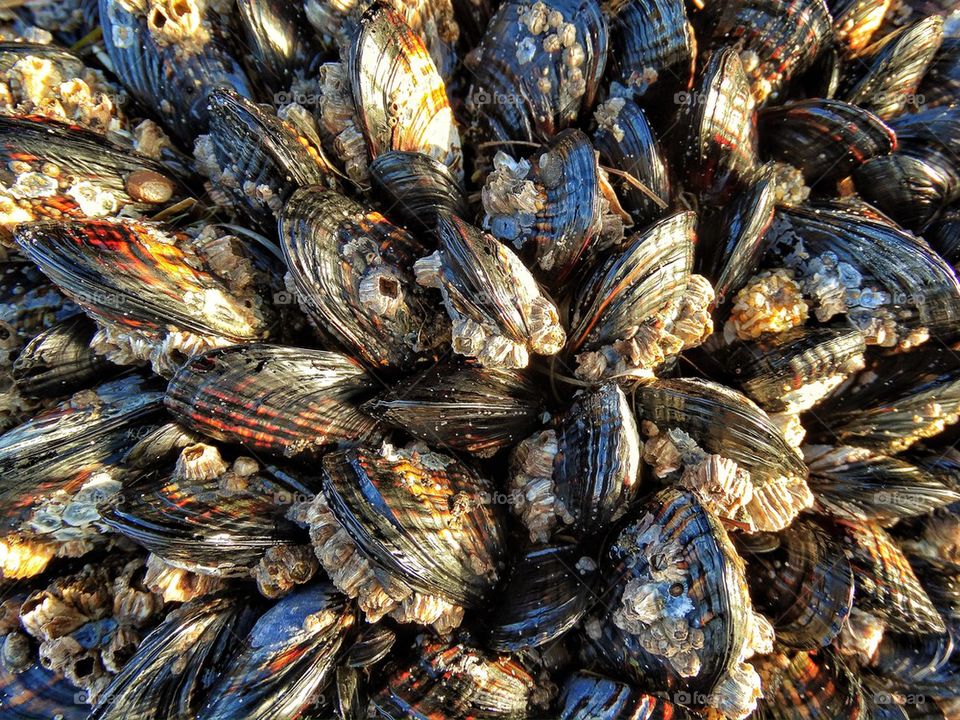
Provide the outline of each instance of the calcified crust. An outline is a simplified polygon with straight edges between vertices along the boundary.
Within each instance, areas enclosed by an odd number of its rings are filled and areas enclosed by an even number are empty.
[[[769,418],[780,430],[788,444],[795,449],[800,449],[806,435],[806,430],[802,425],[798,414],[790,412],[777,413],[769,414]]]
[[[312,546],[304,545],[301,546],[280,546],[269,548],[251,573],[261,594],[269,598],[277,598],[287,593],[297,585],[305,583],[313,577],[319,568],[318,560]]]
[[[653,377],[653,370],[685,350],[700,345],[713,333],[713,323],[709,309],[715,297],[712,285],[705,277],[691,274],[685,293],[674,302],[666,306],[648,323],[634,328],[631,334],[599,350],[581,353],[576,356],[578,366],[575,373],[579,378],[592,382],[607,378],[621,376]]]
[[[730,316],[724,327],[724,336],[728,343],[737,338],[744,340],[754,340],[764,333],[779,333],[804,324],[808,315],[808,307],[800,287],[789,270],[777,269],[762,272],[755,276],[736,294]]]
[[[837,646],[842,654],[854,658],[859,664],[870,665],[883,638],[885,626],[882,620],[867,612],[853,608],[846,623],[842,627],[838,640]]]
[[[204,0],[118,0],[118,4],[131,13],[145,17],[150,35],[159,47],[174,45],[183,49],[185,53],[195,52],[210,40],[211,32],[209,21],[204,18],[209,3]],[[132,32],[123,26],[114,26],[113,41],[118,46],[125,47],[125,37]]]
[[[357,598],[359,607],[365,614],[369,622],[374,623],[387,614],[401,622],[413,622],[433,626],[439,633],[447,633],[458,627],[463,617],[464,609],[438,597],[415,592],[405,585],[378,574],[358,550],[355,543],[330,510],[323,496],[318,494],[312,501],[293,506],[290,512],[291,519],[308,527],[316,556],[336,587],[351,598]]]
[[[643,456],[658,477],[665,477],[683,467],[678,484],[694,492],[709,509],[721,517],[742,525],[749,532],[774,532],[786,528],[802,510],[812,507],[814,498],[803,478],[781,476],[771,481],[760,484],[754,482],[749,471],[738,466],[736,462],[721,455],[706,453],[689,435],[679,428],[669,428],[662,430],[649,421],[643,421],[642,428],[645,438]]]
[[[369,184],[368,163],[368,154],[366,142],[360,129],[360,125],[350,88],[347,73],[342,63],[323,64],[319,71],[319,105],[318,114],[322,132],[326,135],[335,155],[340,161],[349,178],[364,187]]]
[[[101,132],[120,131],[128,124],[117,103],[120,98],[117,88],[108,83],[100,72],[87,68],[79,62],[57,62],[40,54],[26,54],[23,58],[14,63],[7,72],[0,74],[0,114],[14,116],[41,115],[52,119],[79,125]]]
[[[43,541],[33,537],[26,537],[19,533],[7,535],[0,542],[0,570],[5,579],[19,579],[36,576],[43,572],[49,563],[57,553],[58,547],[56,543]]]
[[[140,586],[135,581],[143,566],[143,560],[132,560],[126,563],[111,563],[95,567],[87,564],[78,574],[57,579],[45,589],[32,593],[21,606],[21,623],[25,631],[39,643],[40,662],[46,667],[62,674],[77,687],[86,691],[92,704],[140,642],[142,628],[154,621],[162,609],[163,601],[161,597]],[[84,647],[74,635],[90,624],[93,633],[102,622],[114,622],[117,627],[104,642]]]
[[[530,179],[531,165],[527,160],[515,160],[503,151],[498,151],[493,158],[493,170],[488,176],[482,191],[482,202],[485,212],[484,227],[500,238],[511,241],[518,249],[522,247],[526,237],[534,227],[537,212],[541,211],[546,201],[545,192]]]
[[[193,573],[170,565],[157,555],[152,554],[147,557],[144,585],[154,593],[160,595],[165,603],[170,602],[187,602],[201,596],[218,592],[225,588],[223,580],[212,576]]]
[[[920,538],[913,540],[905,540],[901,541],[902,548],[934,560],[945,560],[960,566],[960,516],[954,513],[942,512],[930,514],[925,520]]]
[[[804,296],[810,299],[817,319],[823,323],[837,315],[846,315],[849,322],[862,332],[867,344],[887,347],[900,346],[905,349],[921,344],[928,338],[928,333],[922,328],[906,332],[898,326],[894,310],[894,299],[880,287],[867,281],[857,268],[841,260],[830,251],[812,257],[804,246],[802,238],[796,237],[792,252],[784,258],[784,264],[797,276]]]
[[[556,497],[553,479],[553,463],[558,450],[556,431],[547,430],[530,437],[518,444],[511,456],[510,494],[509,498],[512,511],[521,518],[529,533],[531,541],[535,543],[547,543],[559,523],[570,524],[575,520],[561,501]]]

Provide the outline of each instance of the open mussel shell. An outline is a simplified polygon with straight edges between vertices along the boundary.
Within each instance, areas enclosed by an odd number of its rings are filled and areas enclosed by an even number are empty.
[[[845,178],[857,167],[875,157],[887,155],[896,148],[896,136],[892,129],[869,110],[842,101],[819,98],[798,101],[763,109],[758,115],[758,129],[762,149],[768,158],[786,162],[800,169],[808,185]]]
[[[271,90],[276,92],[288,90],[297,71],[307,71],[319,51],[312,30],[308,23],[303,2],[284,2],[280,0],[238,0],[236,7],[249,51],[248,59],[257,73],[257,79]]]
[[[456,605],[474,607],[483,604],[497,578],[504,550],[503,530],[489,482],[452,458],[431,452],[401,451],[385,448],[383,453],[360,448],[327,454],[323,461],[323,488],[326,505],[377,574],[385,576],[384,585],[402,584],[421,594],[440,597]]]
[[[401,16],[387,2],[376,2],[364,12],[347,56],[347,67],[354,100],[371,159],[389,150],[407,151],[424,153],[447,166],[456,179],[462,176],[462,159],[459,132],[448,101],[444,84],[421,38],[414,33]]]
[[[670,720],[691,720],[696,716],[682,707],[649,694],[631,685],[587,672],[579,672],[570,676],[563,688],[559,703],[560,711],[559,720]]]
[[[815,652],[774,653],[757,661],[757,668],[763,680],[763,697],[758,704],[756,717],[762,720],[797,720],[814,717],[863,720],[869,717],[865,699],[856,675],[848,668],[841,657],[828,650]]]
[[[562,533],[571,532],[578,537],[599,535],[607,532],[610,522],[624,515],[638,495],[640,483],[640,441],[636,423],[626,396],[616,383],[609,382],[599,387],[578,393],[570,407],[553,428],[532,436],[518,445],[511,458],[511,488],[516,494],[513,500],[514,510],[520,514],[533,540],[546,542],[555,530]]]
[[[652,222],[663,215],[671,199],[671,184],[665,156],[659,147],[656,137],[642,109],[631,100],[614,97],[598,106],[594,114],[597,126],[591,138],[604,167],[615,171],[610,179],[624,209],[629,212],[636,225],[641,226]]]
[[[955,335],[960,312],[960,283],[954,270],[925,243],[887,221],[836,207],[798,207],[791,209],[778,209],[770,235],[775,251],[798,276],[805,297],[811,297],[818,320],[825,321],[838,314],[846,316],[847,321],[864,333],[868,344],[912,346],[933,335],[947,341]],[[795,252],[801,244],[803,253]]]
[[[836,520],[828,526],[833,535],[840,543],[854,573],[856,585],[855,607],[882,619],[888,627],[898,632],[910,633],[925,632],[942,633],[945,628],[943,620],[915,574],[906,556],[891,536],[876,524]]]
[[[521,373],[513,370],[484,368],[479,366],[448,362],[401,381],[365,404],[362,409],[373,417],[377,417],[434,447],[473,453],[481,457],[487,457],[506,447],[512,446],[533,429],[545,411],[539,389]]]
[[[482,193],[486,215],[484,225],[499,239],[520,248],[538,276],[557,288],[562,286],[583,256],[597,240],[602,228],[603,201],[600,174],[595,151],[588,138],[581,130],[569,129],[559,133],[527,163],[511,163],[498,156]],[[525,194],[533,194],[533,198],[520,198],[515,188],[519,184]],[[530,181],[518,176],[528,166]]]
[[[249,448],[291,457],[303,454],[316,454],[330,446],[353,443],[369,437],[375,432],[376,422],[361,413],[353,403],[355,397],[371,386],[372,381],[360,365],[349,357],[333,352],[260,344],[253,344],[219,349],[192,356],[170,380],[165,399],[166,407],[183,426],[218,440],[243,444]]]
[[[5,234],[10,234],[19,223],[48,218],[95,217],[155,211],[183,196],[184,188],[168,169],[158,162],[113,142],[96,132],[42,118],[0,117],[0,154],[2,193],[8,206],[0,216],[0,224]]]
[[[680,165],[687,189],[704,195],[708,200],[720,203],[752,172],[757,163],[757,138],[755,101],[740,58],[733,49],[726,47],[713,53],[703,70],[693,92],[682,94],[683,105],[680,110],[680,125],[667,136],[676,143],[680,154]]]
[[[944,19],[937,15],[932,15],[909,26],[890,34],[866,48],[847,65],[846,82],[840,86],[841,98],[872,112],[885,121],[904,112],[909,104],[919,105],[916,94],[920,83],[942,42]]]
[[[630,238],[629,245],[621,252],[615,253],[592,273],[574,294],[571,312],[569,352],[600,351],[638,335],[638,330],[648,328],[655,332],[647,347],[641,348],[640,366],[660,365],[668,351],[658,351],[660,342],[669,331],[680,310],[680,302],[690,285],[695,241],[696,214],[692,212],[682,212],[667,217]],[[581,366],[587,358],[579,358]]]
[[[668,488],[651,498],[613,540],[600,566],[604,576],[617,579],[610,596],[609,607],[587,623],[587,637],[605,667],[651,690],[681,691],[696,694],[701,706],[708,697],[710,706],[732,717],[745,717],[757,700],[759,681],[751,667],[742,662],[751,644],[752,612],[741,560],[719,521],[688,491]]]
[[[272,111],[250,101],[229,88],[216,88],[210,94],[209,104],[210,118],[209,135],[196,144],[202,167],[210,176],[215,186],[228,194],[239,208],[260,228],[273,234],[281,208],[297,188],[325,184],[333,184],[332,167],[322,154],[322,149],[300,135],[294,127],[277,117]]]
[[[530,4],[521,0],[509,0],[500,5],[490,22],[479,46],[465,59],[473,81],[467,96],[467,106],[490,139],[544,142],[561,130],[574,124],[582,110],[592,105],[604,70],[607,52],[607,23],[596,0],[552,0]]]
[[[307,538],[298,527],[284,517],[293,499],[309,491],[283,474],[257,473],[243,476],[227,470],[219,457],[205,458],[214,448],[194,444],[183,451],[183,464],[195,463],[195,468],[184,473],[149,475],[128,483],[101,508],[100,515],[105,524],[176,567],[197,573],[219,577],[249,577],[268,552],[276,557],[296,546],[306,544]],[[302,574],[317,569],[311,553]],[[263,587],[270,594],[281,594],[278,588]],[[212,468],[202,466],[207,461]]]
[[[709,40],[708,45],[737,47],[757,103],[780,101],[791,78],[807,69],[829,41],[832,34],[832,18],[824,0],[735,0],[721,5],[707,4]]]
[[[374,367],[408,367],[440,342],[442,323],[415,283],[411,272],[416,258],[427,252],[414,237],[391,223],[378,212],[369,211],[343,195],[306,187],[296,192],[282,210],[279,228],[283,251],[298,298],[318,328],[330,333],[346,348]]]
[[[553,355],[560,351],[566,339],[555,305],[542,294],[534,278],[515,253],[492,237],[455,216],[439,218],[440,249],[417,261],[414,269],[418,284],[441,290],[447,312],[452,321],[452,346],[455,352],[476,359],[485,367],[523,368],[527,366],[530,353]]]
[[[820,506],[833,516],[858,521],[875,521],[884,525],[891,525],[904,518],[925,514],[937,508],[960,501],[960,494],[929,472],[904,460],[855,447],[806,446],[803,450],[810,472],[808,482]]]
[[[140,103],[162,119],[165,125],[180,139],[188,144],[208,127],[208,95],[217,86],[230,87],[245,97],[253,97],[250,84],[242,68],[230,53],[230,44],[224,34],[223,21],[207,0],[169,4],[155,1],[135,4],[113,0],[99,0],[99,15],[104,43],[113,68],[122,83]]]
[[[4,511],[0,528],[4,536],[0,569],[6,578],[28,577],[42,571],[58,546],[97,535],[97,504],[116,492],[121,486],[114,467],[144,431],[161,417],[160,393],[153,391],[137,378],[128,378],[98,388],[37,416],[0,436],[0,464],[4,469],[0,482]]]
[[[747,577],[754,608],[771,619],[778,642],[793,648],[812,650],[829,644],[839,633],[851,611],[854,595],[854,574],[839,545],[814,523],[806,520],[799,520],[772,538],[776,547],[764,552],[749,551],[749,546],[739,546],[747,564]]]
[[[144,638],[134,655],[114,677],[100,696],[88,720],[118,720],[132,713],[149,720],[173,720],[187,716],[195,716],[200,709],[213,681],[225,668],[232,657],[240,651],[240,645],[256,618],[254,607],[226,597],[211,597],[193,601],[173,610],[160,625]]]
[[[577,545],[552,545],[528,551],[513,564],[511,574],[501,592],[501,598],[491,619],[489,645],[494,651],[508,653],[540,646],[555,640],[575,626],[586,612],[595,597],[592,588],[595,579],[596,563],[584,555]]]
[[[96,331],[95,323],[85,316],[79,315],[59,323],[35,336],[19,353],[13,365],[13,378],[20,393],[30,398],[52,398],[61,397],[91,385],[119,369],[95,354],[89,345]]]
[[[479,650],[462,643],[447,644],[423,639],[418,644],[419,658],[410,666],[397,668],[390,676],[384,688],[370,699],[370,716],[387,720],[401,720],[405,718],[451,717],[517,718],[526,716],[529,697],[534,688],[534,681],[519,662],[506,656],[488,656]]]
[[[421,152],[413,152],[388,150],[379,154],[370,164],[369,171],[375,196],[379,196],[378,205],[392,217],[400,218],[410,226],[434,233],[439,215],[448,214],[463,217],[469,214],[463,191],[456,177],[445,164]]]
[[[344,597],[327,584],[317,584],[302,589],[282,599],[259,618],[246,637],[243,649],[234,658],[214,685],[198,717],[203,720],[231,720],[241,717],[257,720],[303,716],[308,708],[315,704],[334,674],[335,664],[347,638],[347,632],[355,623],[355,614]]]
[[[607,75],[610,82],[618,84],[617,92],[636,101],[659,116],[658,104],[676,103],[676,93],[688,91],[692,81],[696,51],[696,42],[682,0],[609,0],[602,5],[610,26],[610,46]]]
[[[171,326],[182,332],[240,342],[263,338],[268,332],[267,316],[255,298],[236,295],[210,270],[211,266],[178,234],[169,234],[157,226],[131,221],[88,220],[33,223],[19,227],[15,237],[23,253],[36,263],[44,273],[93,317],[138,330],[168,331]]]
[[[84,701],[86,693],[77,691],[76,687],[59,673],[45,668],[39,661],[18,672],[12,672],[0,663],[0,709],[7,720],[45,720],[49,718],[57,718],[61,720],[83,720],[89,716],[89,706]]]
[[[787,526],[800,511],[810,506],[813,499],[806,484],[807,468],[786,441],[781,431],[762,410],[740,393],[713,382],[695,379],[660,380],[638,388],[635,397],[635,409],[638,421],[652,423],[658,437],[681,431],[704,453],[721,456],[749,474],[752,491],[748,499],[744,497],[736,519],[745,522],[750,528],[763,531],[777,531]],[[652,460],[649,451],[645,455],[646,460]],[[684,439],[678,435],[674,441]]]
[[[866,346],[862,336],[856,329],[845,327],[816,327],[800,326],[782,333],[764,335],[753,341],[735,341],[723,352],[723,363],[744,392],[768,412],[797,412],[808,409],[814,405],[852,373],[863,368]]]

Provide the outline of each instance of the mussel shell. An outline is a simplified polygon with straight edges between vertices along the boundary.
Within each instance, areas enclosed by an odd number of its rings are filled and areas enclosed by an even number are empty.
[[[257,720],[285,717],[299,717],[314,703],[334,674],[335,664],[355,617],[345,598],[326,584],[316,584],[289,594],[261,616],[246,637],[245,646],[234,658],[213,687],[199,716],[199,720],[230,720],[241,717]]]
[[[523,251],[531,260],[539,277],[555,288],[561,287],[577,267],[602,228],[601,208],[602,194],[596,153],[587,136],[577,129],[568,129],[557,134],[537,158],[534,177],[544,191],[543,206],[536,214],[532,233],[522,237],[524,244]]]
[[[696,216],[694,212],[682,212],[667,217],[642,232],[635,234],[625,250],[610,257],[605,264],[599,266],[575,293],[571,313],[569,351],[574,352],[584,349],[596,349],[604,344],[626,337],[629,330],[642,325],[684,293],[687,287],[693,262]]]
[[[960,501],[960,494],[922,468],[901,459],[854,448],[836,448],[837,453],[831,453],[829,448],[823,448],[823,455],[817,445],[805,449],[810,475],[808,482],[820,505],[831,515],[857,521],[875,521],[885,525],[895,523],[904,518],[925,514],[939,507]]]
[[[63,720],[82,720],[87,717],[89,708],[83,701],[85,693],[79,691],[60,674],[49,670],[37,662],[19,673],[13,673],[0,664],[0,710],[6,720],[48,720],[52,718],[59,718]]]
[[[5,470],[0,476],[0,497],[3,501],[4,511],[0,527],[4,531],[16,530],[46,496],[60,490],[70,493],[78,491],[96,471],[116,463],[139,438],[160,417],[162,396],[136,377],[99,387],[100,397],[85,404],[65,403],[56,408],[42,412],[29,421],[0,436],[0,466]]]
[[[833,17],[834,33],[834,40],[846,50],[854,54],[861,51],[870,44],[871,39],[880,27],[893,0],[828,0],[827,4]]]
[[[800,652],[770,655],[758,662],[758,670],[764,678],[764,695],[757,708],[757,717],[761,720],[798,720],[811,717],[840,718],[851,720],[863,720],[869,716],[865,701],[858,679],[839,656],[826,650],[814,653]]]
[[[99,0],[103,39],[114,70],[123,84],[138,101],[162,119],[165,125],[180,139],[189,144],[199,134],[206,130],[208,122],[208,98],[213,88],[220,86],[230,87],[246,98],[253,97],[249,82],[241,66],[230,54],[229,44],[219,31],[220,21],[205,0],[200,0],[188,6],[176,5],[172,8],[175,13],[187,12],[187,17],[168,18],[159,8],[156,15],[148,19],[146,10],[154,4],[146,4],[144,10],[134,10],[130,4],[113,0]],[[167,23],[179,26],[187,25],[196,19],[196,30],[179,42],[159,42],[155,34]]]
[[[280,346],[253,344],[218,349],[193,356],[170,380],[165,399],[166,407],[183,426],[222,441],[240,443],[250,448],[289,456],[318,453],[328,446],[355,442],[372,434],[377,423],[358,411],[351,401],[373,382],[355,360],[339,353]]]
[[[646,694],[636,687],[591,673],[579,672],[570,677],[564,686],[560,700],[560,720],[691,720],[696,716],[683,708],[654,696]]]
[[[791,78],[807,69],[829,40],[832,33],[832,19],[824,0],[735,0],[721,5],[708,4],[710,41],[714,45],[731,46],[737,49],[743,60],[757,103],[779,101]]]
[[[376,2],[364,12],[347,57],[347,64],[354,100],[371,159],[389,150],[421,152],[446,165],[457,179],[462,176],[462,159],[458,129],[446,95],[444,84],[421,38],[413,32],[401,16],[385,2]]]
[[[183,478],[148,475],[126,485],[118,495],[110,498],[100,513],[103,522],[114,531],[127,537],[176,567],[199,573],[221,577],[246,577],[268,549],[305,543],[307,539],[297,527],[284,516],[294,498],[312,493],[302,485],[288,482],[289,475],[275,474],[245,479],[249,486],[243,490],[222,490],[218,478],[192,482]]]
[[[318,327],[328,331],[347,349],[374,367],[390,366],[404,368],[417,360],[418,350],[431,348],[430,335],[435,317],[414,281],[411,272],[414,258],[427,252],[410,234],[386,220],[381,214],[367,210],[345,196],[312,188],[305,188],[295,192],[282,211],[279,228],[283,251],[300,300]],[[386,312],[375,303],[383,300]]]
[[[778,541],[776,549],[765,552],[742,552],[747,564],[747,578],[755,609],[771,619],[778,642],[794,648],[810,650],[827,645],[839,634],[851,610],[854,597],[854,574],[839,545],[814,523],[799,519],[788,528],[774,536]]]
[[[635,410],[639,421],[647,420],[655,424],[661,433],[672,427],[678,427],[688,434],[705,452],[719,454],[736,462],[738,466],[750,472],[757,494],[765,483],[776,481],[779,477],[806,478],[807,469],[796,453],[786,442],[781,432],[761,410],[744,396],[719,384],[704,380],[686,378],[682,379],[664,379],[639,387],[635,395]]]
[[[332,168],[322,154],[322,150],[299,135],[295,128],[261,106],[253,103],[229,88],[216,88],[211,91],[209,102],[210,124],[209,133],[217,164],[232,180],[218,184],[231,195],[237,205],[260,227],[273,233],[279,210],[297,188],[326,183],[331,176]],[[269,198],[262,197],[261,188],[269,188]]]
[[[928,108],[953,105],[960,102],[960,36],[946,36],[931,63],[919,86],[918,93],[923,99],[924,106]]]
[[[535,683],[519,662],[504,656],[488,657],[478,650],[463,644],[447,644],[427,641],[422,644],[420,658],[408,667],[401,667],[391,674],[384,688],[370,699],[370,717],[398,720],[406,718],[451,717],[516,718],[526,716],[528,698]]]
[[[899,632],[910,633],[925,632],[942,633],[945,628],[943,620],[916,576],[906,556],[886,531],[873,524],[836,520],[831,527],[834,535],[840,543],[854,573],[856,584],[855,606],[883,619],[889,628]]]
[[[716,306],[721,307],[728,303],[756,270],[765,250],[764,238],[773,221],[776,200],[779,190],[779,184],[773,167],[769,164],[759,167],[749,185],[735,195],[717,217],[716,213],[704,215],[698,225],[697,271],[713,283],[716,296]]]
[[[513,564],[511,575],[503,588],[501,598],[491,619],[489,645],[494,651],[507,653],[540,646],[559,638],[577,624],[594,600],[593,586],[596,572],[580,571],[577,565],[584,553],[575,545],[553,545],[528,551]]]
[[[392,576],[415,591],[444,598],[455,604],[468,607],[480,606],[488,596],[504,552],[504,540],[500,517],[493,502],[493,488],[487,481],[459,462],[439,456],[447,465],[428,463],[425,459],[416,466],[400,455],[388,457],[362,447],[328,454],[323,458],[323,492],[330,510],[361,552],[378,571]]]
[[[954,271],[923,242],[888,222],[845,210],[833,208],[796,207],[792,209],[777,209],[770,238],[782,246],[777,250],[784,256],[794,251],[799,239],[810,258],[831,252],[838,263],[844,263],[856,270],[862,277],[862,284],[875,283],[891,297],[887,306],[894,314],[897,326],[909,330],[924,330],[946,342],[955,334],[960,312],[960,284]]]
[[[0,179],[25,216],[20,223],[32,219],[104,216],[120,212],[146,212],[159,209],[168,202],[176,202],[186,191],[165,165],[109,140],[101,134],[76,126],[37,117],[24,118],[0,117]],[[13,171],[11,165],[29,166],[29,170]],[[6,231],[13,231],[16,222],[3,223]]]
[[[942,41],[944,18],[933,15],[888,35],[864,50],[848,67],[855,70],[866,68],[866,72],[856,72],[848,74],[840,90],[843,100],[873,112],[884,121],[901,114],[914,99],[919,85]]]
[[[692,83],[696,49],[696,42],[682,0],[609,0],[602,6],[611,26],[608,77],[611,82],[619,83],[632,98],[656,114],[660,103],[675,102],[675,93],[687,91]]]
[[[633,180],[616,176],[610,178],[623,207],[629,212],[637,225],[644,225],[657,219],[662,215],[671,198],[671,184],[665,158],[658,145],[657,139],[641,108],[634,101],[611,97],[595,114],[599,125],[592,135],[593,143],[599,153],[601,165],[628,174]],[[636,187],[633,181],[641,182],[660,202]]]
[[[18,355],[13,367],[13,378],[20,393],[31,398],[50,398],[61,397],[88,386],[120,369],[93,352],[89,345],[96,330],[94,322],[85,316],[80,315],[66,320],[36,335]]]
[[[370,164],[369,171],[374,191],[377,195],[384,193],[379,205],[389,216],[401,218],[411,226],[430,232],[435,231],[438,217],[444,214],[466,216],[468,212],[466,201],[459,183],[446,165],[423,153],[389,150],[379,154]]]
[[[170,327],[203,335],[220,337],[237,342],[249,341],[264,337],[268,331],[264,312],[233,296],[223,282],[210,273],[203,262],[186,244],[181,236],[167,234],[157,226],[128,221],[87,220],[81,221],[40,222],[22,226],[17,230],[16,239],[22,251],[52,280],[91,315],[134,328],[161,330]]]
[[[638,495],[640,484],[640,441],[636,422],[625,394],[616,383],[606,383],[598,388],[584,391],[576,396],[572,405],[559,422],[557,428],[557,454],[554,460],[553,478],[556,496],[573,518],[572,530],[579,535],[597,535],[605,532],[611,521],[625,514]]]
[[[720,202],[755,168],[757,161],[757,141],[755,102],[740,58],[733,49],[726,47],[713,53],[703,70],[693,92],[684,94],[677,133],[686,137],[671,137],[681,151],[680,164],[686,187],[692,191],[704,194],[709,200]]]
[[[804,410],[810,407],[832,388],[833,380],[839,380],[862,366],[866,346],[860,331],[845,327],[810,327],[802,326],[774,335],[763,336],[753,341],[735,341],[724,353],[723,362],[744,392],[768,412],[778,412]]]
[[[306,71],[319,50],[313,39],[314,35],[307,21],[303,2],[285,2],[281,0],[237,0],[237,10],[250,53],[248,57],[256,70],[259,80],[276,92],[288,89],[294,74],[297,70]]]
[[[466,451],[484,457],[516,443],[534,428],[544,410],[539,389],[521,373],[511,370],[487,368],[448,362],[433,367],[414,377],[401,381],[363,406],[364,411],[442,450]]]
[[[873,158],[889,154],[896,148],[896,134],[874,114],[863,108],[842,101],[822,99],[797,101],[761,110],[758,116],[758,129],[762,148],[767,157],[785,162],[801,169],[808,185],[845,178],[852,170]]]
[[[550,0],[541,6],[532,6],[522,0],[508,0],[500,5],[490,22],[480,44],[466,60],[473,80],[466,105],[477,116],[489,137],[500,140],[545,141],[561,130],[573,125],[582,109],[592,106],[604,69],[607,52],[607,23],[596,0]],[[565,50],[558,33],[561,28],[548,26],[549,13],[558,13],[562,20],[564,32],[571,25],[575,33],[573,45]],[[564,59],[573,53],[583,60],[580,65],[569,67]],[[542,49],[546,41],[551,50]]]
[[[610,596],[609,608],[601,616],[599,637],[588,637],[605,666],[620,675],[653,690],[683,690],[708,695],[731,667],[739,663],[749,639],[750,604],[741,561],[719,521],[689,492],[669,487],[651,498],[613,540],[600,567],[604,577],[617,578]],[[634,602],[647,590],[664,603],[655,621],[669,626],[673,621],[686,623],[689,633],[702,632],[702,647],[679,652],[671,658],[646,650],[639,631],[652,632],[654,624],[639,623],[626,612],[618,618],[617,611],[630,611],[623,593],[634,590]],[[699,662],[683,671],[672,664],[686,654],[694,654]]]
[[[256,618],[256,612],[251,605],[223,597],[212,597],[193,601],[175,610],[141,642],[136,653],[111,680],[89,716],[89,720],[118,720],[133,712],[146,720],[175,720],[198,712],[213,682],[240,648],[240,644]]]

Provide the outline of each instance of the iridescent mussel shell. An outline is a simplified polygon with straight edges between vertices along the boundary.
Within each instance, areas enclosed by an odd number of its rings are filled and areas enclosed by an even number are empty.
[[[319,454],[331,446],[354,443],[374,435],[377,422],[359,412],[353,400],[371,385],[372,380],[355,360],[335,352],[258,344],[227,347],[192,356],[170,380],[165,399],[166,408],[185,426],[217,440],[242,444],[251,450],[268,452],[288,457]]]
[[[488,457],[517,442],[537,424],[545,410],[538,387],[522,374],[513,370],[484,368],[447,361],[410,378],[401,381],[363,405],[364,411],[437,448],[473,453],[481,457]]]
[[[412,227],[434,233],[440,215],[467,216],[468,210],[463,191],[456,177],[445,164],[421,152],[389,150],[379,154],[370,164],[369,169],[374,199],[382,210],[392,217],[400,218]]]
[[[775,653],[758,661],[758,669],[763,679],[763,698],[757,706],[757,717],[763,720],[796,720],[807,717],[829,717],[862,720],[870,716],[860,684],[856,676],[846,665],[842,658],[831,651]]]
[[[604,534],[611,523],[624,515],[639,494],[641,445],[636,423],[626,395],[616,383],[607,383],[595,389],[580,391],[567,411],[550,427],[519,443],[512,454],[510,472],[511,502],[513,509],[522,518],[533,542],[545,542],[555,533],[581,537]]]
[[[317,327],[330,334],[346,349],[373,367],[410,368],[419,358],[426,357],[443,339],[444,324],[414,280],[412,269],[416,258],[428,252],[412,235],[392,224],[380,213],[366,209],[343,195],[314,188],[296,191],[283,209],[279,225],[282,246],[289,270],[291,288]]]
[[[283,2],[279,0],[238,0],[236,8],[249,52],[246,58],[253,70],[250,77],[275,92],[287,90],[298,71],[306,72],[320,50],[307,19],[304,2]]]
[[[569,678],[563,688],[560,700],[560,720],[617,720],[622,717],[637,720],[691,720],[696,716],[682,707],[649,694],[632,685],[585,672],[578,672]]]

